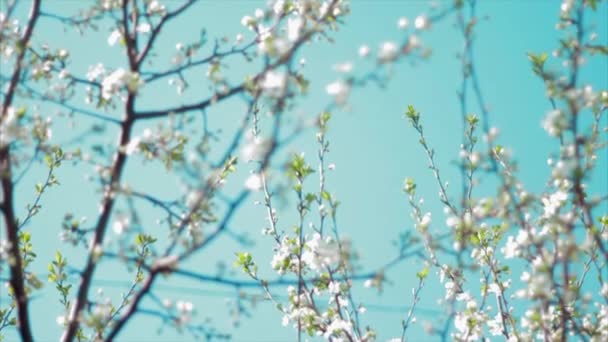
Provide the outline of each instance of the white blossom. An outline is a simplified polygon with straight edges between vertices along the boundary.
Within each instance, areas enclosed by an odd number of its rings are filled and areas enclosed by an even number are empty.
[[[194,309],[194,306],[192,302],[179,300],[176,303],[175,307],[179,314],[179,319],[178,324],[183,325],[187,323],[191,320]]]
[[[414,24],[415,28],[418,30],[424,30],[429,28],[430,27],[430,23],[428,19],[425,15],[421,15],[417,17],[416,18]]]
[[[257,191],[261,189],[262,187],[262,179],[260,175],[256,173],[254,173],[249,176],[245,182],[245,188],[246,188],[253,191]]]
[[[333,96],[336,103],[340,105],[346,102],[350,93],[351,88],[349,84],[341,80],[338,80],[326,86],[326,91],[329,95]]]
[[[555,136],[559,136],[564,130],[568,128],[569,124],[567,119],[563,111],[557,109],[549,112],[546,116],[543,122],[543,127],[550,135]]]
[[[334,65],[333,68],[336,71],[342,73],[348,73],[352,71],[353,70],[353,66],[352,62],[345,62],[343,63],[339,63]]]
[[[396,43],[389,41],[388,41],[381,44],[380,49],[378,53],[378,58],[379,62],[384,63],[390,62],[395,60],[398,55],[399,49]]]
[[[339,294],[341,291],[340,287],[340,283],[336,281],[331,281],[328,286],[328,289],[331,294]]]
[[[143,81],[140,78],[139,74],[133,72],[127,71],[123,68],[119,68],[114,71],[110,75],[106,76],[102,82],[102,96],[105,100],[109,100],[122,89],[125,85],[130,92],[137,92],[139,88],[143,85]]]
[[[161,15],[165,15],[166,13],[166,7],[157,0],[153,0],[148,3],[148,5],[147,10],[148,14],[155,15],[153,14]]]
[[[304,20],[299,16],[295,17],[292,17],[288,18],[287,25],[287,36],[289,40],[289,41],[294,42],[298,40],[300,36],[302,30],[304,26]]]
[[[358,50],[358,53],[360,57],[366,57],[368,56],[370,52],[370,48],[366,45],[361,45]]]
[[[137,32],[144,33],[148,33],[150,32],[152,28],[150,24],[148,23],[139,23],[136,29]]]
[[[89,66],[86,76],[89,81],[94,81],[100,77],[101,75],[105,74],[105,69],[103,65],[104,64],[99,63],[93,66]]]
[[[327,327],[326,332],[325,332],[323,337],[328,338],[335,335],[340,335],[345,332],[350,334],[352,329],[352,323],[348,321],[343,320],[339,318],[337,318],[332,321]]]
[[[140,146],[141,142],[141,138],[137,137],[131,138],[125,149],[125,154],[127,155],[131,155],[139,151]]]
[[[6,116],[0,120],[0,146],[4,146],[11,143],[17,139],[24,138],[27,134],[26,129],[19,124],[19,119],[17,113],[13,107],[8,107]]]
[[[498,336],[502,335],[503,327],[503,321],[502,316],[500,313],[496,313],[498,314],[492,320],[488,320],[487,323],[490,333],[493,336]]]
[[[125,215],[119,215],[115,220],[113,226],[113,230],[116,234],[120,235],[127,231],[130,225],[130,220],[129,216]]]
[[[565,191],[559,190],[547,197],[546,196],[541,199],[544,207],[544,212],[543,217],[550,218],[556,214],[561,206],[567,201],[568,195]]]
[[[258,161],[263,159],[267,154],[270,150],[272,143],[270,140],[259,137],[249,136],[246,144],[242,147],[241,152],[241,158],[247,162],[252,161]]]
[[[287,75],[283,72],[271,70],[265,73],[265,75],[261,83],[261,86],[265,94],[268,96],[277,98],[282,96],[286,90],[287,84]]]
[[[113,46],[122,39],[122,34],[119,29],[114,29],[116,30],[112,31],[107,40],[109,46]]]

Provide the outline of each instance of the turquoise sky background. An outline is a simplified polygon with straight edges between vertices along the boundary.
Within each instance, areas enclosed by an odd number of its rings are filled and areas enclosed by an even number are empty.
[[[415,177],[419,195],[425,199],[425,208],[432,212],[437,231],[444,230],[442,208],[436,198],[437,188],[415,134],[403,117],[405,107],[411,103],[420,111],[429,143],[435,148],[443,177],[450,182],[452,197],[459,196],[459,171],[451,162],[457,159],[461,137],[461,120],[457,95],[461,80],[460,61],[456,59],[463,42],[451,15],[420,37],[434,50],[431,59],[411,65],[407,60],[394,66],[394,76],[386,90],[373,85],[353,90],[349,102],[351,109],[335,111],[330,127],[331,150],[327,159],[337,167],[328,174],[328,188],[342,202],[338,218],[341,234],[350,237],[360,253],[364,270],[373,270],[390,260],[397,252],[392,243],[402,231],[412,227],[407,199],[401,190],[404,177]],[[501,129],[499,142],[512,150],[514,158],[519,161],[521,178],[531,191],[542,191],[550,171],[546,163],[547,155],[557,152],[557,141],[547,136],[540,123],[550,107],[542,82],[532,73],[526,52],[553,51],[561,34],[554,27],[559,14],[559,2],[546,0],[480,0],[477,11],[479,17],[488,16],[476,28],[475,54],[478,74],[485,98],[491,109],[491,125]],[[298,55],[308,61],[303,70],[311,81],[310,92],[288,116],[304,115],[311,119],[331,100],[325,93],[325,85],[341,77],[331,69],[334,64],[349,60],[354,62],[354,74],[362,74],[373,66],[373,61],[357,57],[358,46],[368,44],[373,50],[386,40],[400,40],[404,33],[396,28],[399,16],[412,20],[421,13],[429,13],[430,2],[414,0],[392,1],[352,0],[351,12],[339,32],[330,33],[336,43],[322,42],[304,47]],[[31,231],[38,258],[32,269],[38,274],[47,275],[47,265],[59,247],[74,267],[82,265],[84,260],[79,250],[60,243],[58,238],[62,218],[66,211],[88,218],[90,225],[95,221],[98,199],[97,184],[85,181],[83,174],[95,175],[91,166],[66,164],[57,171],[61,187],[50,190],[42,199],[43,210],[26,229]],[[237,330],[230,324],[228,301],[236,299],[234,288],[201,284],[175,277],[158,280],[155,293],[162,298],[191,300],[197,309],[196,322],[211,316],[213,328],[232,334],[234,341],[287,341],[296,339],[293,327],[281,327],[281,315],[271,304],[261,303],[254,309],[245,303],[252,317],[243,317]],[[177,42],[187,42],[197,38],[202,27],[206,28],[210,38],[225,36],[232,38],[239,32],[250,34],[239,24],[242,15],[249,15],[264,2],[250,1],[202,1],[157,40],[162,62],[167,60]],[[354,294],[368,309],[363,320],[378,331],[380,342],[400,335],[401,321],[411,300],[411,290],[416,284],[415,273],[421,268],[420,261],[405,261],[388,273],[390,281],[382,295],[356,284]],[[224,261],[231,268],[234,252],[248,249],[262,267],[261,274],[268,278],[275,278],[269,268],[272,240],[259,234],[266,224],[264,207],[252,204],[262,196],[257,192],[240,211],[230,227],[235,233],[246,234],[257,242],[254,247],[241,247],[232,239],[224,236],[187,263],[184,268],[207,273],[215,272],[217,261]],[[72,30],[64,32],[57,22],[44,18],[38,24],[35,43],[46,42],[54,48],[67,47],[71,52],[73,74],[83,75],[90,64],[101,62],[110,67],[126,66],[119,47],[108,48],[106,41],[110,29],[102,26],[98,32],[88,32],[84,40]],[[141,159],[132,158],[123,177],[134,188],[148,191],[159,198],[172,199],[183,195],[178,180],[157,163],[141,163]],[[53,286],[49,283],[31,302],[33,328],[38,341],[55,341],[61,333],[54,317],[62,313]],[[123,332],[120,341],[167,341],[190,340],[189,335],[180,335],[168,327],[158,336],[159,319],[138,315]],[[410,331],[411,340],[424,340],[420,322],[436,322],[442,311],[435,301],[441,294],[441,286],[433,275],[422,292],[423,299],[417,312],[418,322]],[[99,287],[116,302],[128,285],[124,265],[107,261],[99,267],[91,294]],[[164,86],[143,88],[141,108],[161,108],[200,97],[207,89],[196,84],[185,98],[179,98]],[[208,111],[210,127],[225,128],[225,138],[245,110],[244,104],[237,100],[224,103]],[[584,70],[581,80],[597,89],[608,89],[608,60],[595,58]],[[314,131],[308,130],[272,160],[276,166],[281,166],[287,153],[303,151],[316,166]],[[34,184],[43,180],[46,170],[42,165],[28,173],[17,190],[16,207],[21,209],[34,198]],[[94,121],[77,116],[75,130],[67,129],[67,118],[55,118],[53,141],[57,143],[68,140],[86,129]],[[43,1],[43,10],[69,16],[85,6],[86,1]],[[608,43],[608,7],[604,1],[595,16],[587,18],[595,25],[599,43]],[[608,193],[607,156],[602,155],[599,161],[594,181],[590,185],[594,193]],[[281,229],[288,230],[292,223],[294,196],[279,213]],[[258,70],[255,65],[229,59],[230,74],[241,75]],[[144,203],[139,207],[143,222],[154,226],[160,212]],[[243,183],[250,165],[242,164],[240,172],[229,180],[228,192]],[[111,144],[116,140],[116,132],[110,128],[99,140]],[[42,104],[41,112],[53,115],[56,106]],[[22,18],[27,13],[28,1],[22,1],[18,13]],[[156,123],[146,122],[135,127],[136,134]],[[15,332],[8,332],[7,340],[17,340]],[[155,308],[153,302],[145,301],[142,307]],[[470,105],[471,112],[479,114],[478,107]],[[490,189],[491,183],[482,183],[482,189]],[[5,305],[7,301],[3,293],[0,304]],[[247,279],[237,272],[232,277]],[[178,1],[165,1],[170,7]],[[110,231],[108,237],[115,240],[116,236]],[[437,1],[442,7],[449,2]],[[276,293],[286,293],[277,287]]]

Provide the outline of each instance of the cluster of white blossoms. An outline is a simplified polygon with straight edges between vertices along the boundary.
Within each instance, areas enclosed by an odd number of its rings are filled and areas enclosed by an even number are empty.
[[[335,266],[340,260],[340,251],[338,243],[329,236],[324,238],[319,234],[314,234],[312,238],[305,243],[304,250],[302,254],[302,261],[305,262],[310,269],[319,273],[325,272],[329,268]]]
[[[172,322],[179,328],[180,328],[189,324],[196,312],[194,305],[192,302],[184,300],[178,300],[174,302],[171,300],[166,298],[162,300],[162,307],[170,313],[170,317],[172,317]]]
[[[569,127],[569,122],[565,114],[560,109],[556,109],[550,111],[546,116],[543,122],[543,128],[551,135],[556,137],[561,135],[563,131]]]
[[[3,39],[0,39],[0,56],[4,57],[1,59],[3,64],[8,63],[16,51],[15,46],[15,41],[21,38],[22,29],[18,19],[9,20],[5,12],[0,12],[0,37]]]
[[[352,340],[353,327],[353,323],[349,320],[342,317],[342,313],[330,306],[325,310],[321,311],[315,303],[310,298],[310,294],[305,292],[298,294],[297,289],[293,286],[289,286],[287,289],[289,304],[288,308],[283,308],[284,312],[282,323],[285,327],[291,322],[296,329],[299,325],[303,331],[307,331],[311,336],[314,335],[321,336],[328,340],[341,341]],[[341,295],[338,283],[333,282],[329,284],[330,305],[337,299],[340,303],[341,307],[348,307],[348,300]],[[369,332],[362,337],[362,341],[371,340],[372,333]],[[315,293],[317,296],[321,294],[321,290],[317,289]],[[361,314],[365,310],[360,310]]]
[[[271,266],[280,274],[284,274],[288,271],[296,272],[301,267],[305,270],[309,269],[319,274],[325,273],[328,269],[337,265],[340,260],[340,252],[338,244],[330,237],[322,238],[320,234],[314,234],[312,238],[305,242],[301,256],[302,266],[299,265],[299,258],[297,252],[300,248],[296,240],[284,236],[280,243],[275,248],[275,253],[271,262]]]
[[[183,301],[179,300],[181,301],[177,301],[175,307],[178,315],[178,319],[177,324],[179,325],[183,325],[187,324],[191,320],[194,313],[194,306],[192,302],[187,301]]]
[[[288,81],[288,77],[286,73],[281,71],[269,70],[265,74],[261,81],[260,86],[266,96],[273,98],[281,98],[284,96],[287,89]]]
[[[271,266],[278,274],[283,275],[288,271],[293,272],[297,272],[298,268],[299,262],[298,256],[296,252],[297,245],[297,241],[284,236],[281,241],[274,249],[274,254],[271,262]]]
[[[35,141],[41,144],[47,143],[52,137],[52,121],[51,117],[43,118],[36,113],[27,116],[25,107],[17,107],[9,106],[6,111],[6,115],[0,119],[0,147],[19,142],[28,145]],[[0,107],[0,111],[4,108]]]
[[[160,1],[156,0],[146,0],[147,4],[147,12],[149,15],[158,16],[164,16],[167,14],[167,10],[165,5]]]
[[[421,41],[417,34],[420,31],[426,30],[430,28],[430,21],[426,15],[421,15],[415,18],[414,23],[415,32],[410,32],[406,43],[402,46],[393,41],[385,41],[380,44],[376,54],[378,65],[394,63],[401,57],[409,54],[417,50],[421,50]],[[326,90],[327,94],[333,97],[334,101],[337,105],[345,105],[351,92],[352,85],[352,81],[348,79],[339,79],[327,85]],[[350,73],[353,69],[353,63],[349,61],[334,66],[334,70],[340,73]],[[358,51],[358,55],[363,58],[367,58],[370,55],[371,51],[368,45],[361,45]],[[398,28],[406,31],[409,26],[409,20],[403,17],[398,20]]]
[[[255,10],[253,16],[247,15],[241,19],[241,24],[256,34],[258,45],[258,50],[261,54],[265,54],[272,57],[279,57],[289,52],[308,30],[315,31],[319,29],[318,25],[326,25],[328,18],[334,19],[349,12],[347,4],[342,1],[301,0],[291,1],[278,0],[274,2],[270,8],[265,10],[259,8]],[[280,27],[278,23],[283,17],[288,19],[283,21],[284,25]]]
[[[18,115],[14,107],[9,107],[6,111],[7,115],[0,119],[0,146],[4,146],[9,144],[18,139],[24,139],[28,136],[28,132],[26,128],[20,125]]]
[[[132,137],[124,148],[124,152],[128,155],[132,155],[141,151],[142,144],[147,146],[148,150],[152,149],[150,145],[154,146],[154,149],[162,149],[162,146],[167,146],[167,140],[171,141],[177,139],[172,133],[170,137],[168,137],[159,131],[154,131],[150,128],[146,128],[141,132],[143,134]],[[175,132],[175,136],[179,136],[181,134],[179,132]]]
[[[458,311],[454,319],[454,323],[456,330],[451,337],[458,341],[475,341],[480,339],[482,335],[482,329],[483,325],[488,319],[487,315],[484,311],[479,311],[477,302],[475,300],[467,291],[456,296],[456,300],[465,304],[466,310]]]
[[[119,95],[122,101],[126,101],[126,97],[121,93],[125,86],[127,90],[132,93],[136,93],[145,84],[137,72],[132,72],[123,68],[118,68],[111,72],[107,71],[102,63],[89,66],[86,76],[87,80],[93,82],[100,82],[101,86],[101,98],[107,102],[111,102],[112,98]],[[94,94],[92,86],[87,86],[85,101],[87,103],[92,103]]]

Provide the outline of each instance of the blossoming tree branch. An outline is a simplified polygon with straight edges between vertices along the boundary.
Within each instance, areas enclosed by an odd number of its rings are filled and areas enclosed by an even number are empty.
[[[362,44],[350,60],[332,66],[339,78],[327,84],[316,84],[309,78],[302,53],[313,47],[327,50],[358,4],[340,0],[279,0],[233,6],[249,13],[232,24],[239,33],[232,37],[192,26],[183,40],[166,42],[188,16],[206,9],[199,1],[119,0],[82,1],[76,13],[66,13],[59,2],[5,0],[0,7],[1,100],[0,137],[1,228],[0,245],[0,323],[0,339],[31,341],[49,338],[50,329],[40,330],[41,320],[50,320],[61,329],[61,341],[118,341],[144,317],[155,319],[160,327],[175,330],[185,339],[229,339],[233,333],[206,319],[216,308],[198,304],[184,292],[175,301],[165,296],[161,287],[186,281],[231,290],[235,326],[244,314],[255,313],[259,302],[278,313],[269,326],[292,328],[291,340],[367,341],[421,339],[411,331],[419,321],[420,303],[439,303],[436,316],[424,324],[425,336],[434,340],[601,341],[608,340],[608,191],[594,185],[606,178],[608,89],[597,89],[585,77],[608,70],[586,70],[592,59],[607,59],[608,46],[598,42],[603,31],[587,20],[608,7],[603,0],[564,0],[556,6],[556,28],[562,35],[553,52],[529,51],[530,70],[547,99],[542,127],[552,139],[553,149],[547,152],[549,176],[541,191],[526,188],[510,149],[491,120],[495,114],[485,99],[476,59],[476,35],[481,19],[476,0],[445,0],[414,17],[395,17],[399,39]],[[360,266],[358,242],[348,239],[348,228],[340,225],[340,201],[331,183],[342,172],[332,161],[332,118],[351,108],[351,95],[375,88],[398,87],[394,79],[404,62],[433,64],[432,47],[424,42],[436,25],[452,22],[463,44],[458,54],[460,86],[456,93],[461,131],[460,152],[454,159],[461,187],[449,187],[446,167],[438,158],[432,142],[432,115],[413,103],[403,102],[403,133],[416,136],[434,182],[426,185],[404,174],[403,203],[410,206],[410,223],[395,240],[393,255],[370,268]],[[385,335],[368,316],[365,292],[380,292],[388,286],[397,287],[410,304],[400,312],[399,335]],[[325,102],[318,101],[312,114],[297,114],[309,93],[318,87],[326,94]],[[246,235],[235,227],[249,203],[262,224],[251,221]],[[88,175],[59,202],[53,195],[83,173]],[[69,48],[60,31],[78,32],[81,46]],[[415,266],[406,277],[393,277],[390,271],[407,262]],[[31,309],[40,296],[54,298],[43,314]],[[121,277],[121,294],[105,287],[112,275]],[[296,151],[298,139],[315,148],[312,156]],[[432,216],[428,202],[443,207],[443,217]],[[421,188],[437,191],[436,198],[421,198]],[[355,70],[353,60],[370,65],[368,72]],[[42,260],[40,249],[53,249],[54,257]],[[163,174],[163,181],[146,179],[147,174]],[[430,284],[439,284],[443,292],[426,291]],[[265,329],[259,329],[258,339],[265,339]],[[253,245],[272,246],[265,252]],[[218,259],[216,272],[208,271]]]

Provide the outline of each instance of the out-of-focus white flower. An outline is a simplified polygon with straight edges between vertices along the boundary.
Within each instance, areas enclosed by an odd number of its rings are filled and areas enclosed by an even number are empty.
[[[148,23],[141,23],[137,26],[136,30],[137,32],[144,33],[149,33],[151,30],[151,25]]]
[[[122,68],[119,68],[106,77],[102,82],[102,97],[106,100],[110,100],[112,96],[119,92],[124,85],[131,92],[136,92],[144,84],[140,77],[138,73],[134,73],[126,70]]]
[[[348,98],[351,88],[349,84],[341,80],[338,80],[326,86],[326,90],[329,95],[333,96],[336,103],[340,105],[344,104]]]
[[[430,224],[431,222],[431,213],[429,212],[423,215],[423,216],[418,223],[417,228],[421,230],[426,230]]]
[[[340,287],[340,283],[336,281],[329,282],[328,289],[331,294],[339,294],[341,291]]]
[[[490,293],[493,293],[498,296],[501,296],[501,292],[502,294],[500,287],[497,283],[491,283],[488,287],[487,291]]]
[[[86,76],[88,81],[93,81],[95,80],[105,73],[105,69],[103,65],[104,64],[99,63],[93,66],[89,66]]]
[[[399,18],[399,19],[397,24],[399,29],[404,30],[409,26],[409,22],[408,22],[407,18],[403,17]]]
[[[141,142],[141,138],[137,137],[133,137],[126,146],[125,150],[125,154],[127,155],[131,155],[139,151],[139,147]]]
[[[262,187],[262,179],[260,175],[256,173],[254,173],[249,176],[245,182],[245,188],[246,188],[253,191],[257,191],[261,189]]]
[[[287,25],[287,36],[289,40],[289,41],[294,42],[298,40],[300,36],[300,34],[304,26],[304,20],[299,16],[295,17],[292,17],[288,18]]]
[[[389,41],[382,43],[378,54],[378,61],[381,63],[386,63],[395,60],[398,55],[398,47],[396,43]]]
[[[543,204],[544,208],[544,212],[543,217],[548,218],[552,217],[557,213],[559,209],[566,201],[568,197],[567,192],[559,190],[547,197],[543,197],[541,200]]]
[[[119,68],[106,77],[102,82],[102,97],[107,100],[111,98],[113,94],[119,91],[124,84],[126,77],[127,73],[124,68]]]
[[[336,71],[342,73],[348,73],[352,71],[353,69],[353,63],[351,62],[342,62],[344,63],[339,63],[334,65],[333,68]]]
[[[313,271],[322,272],[324,271],[326,267],[333,265],[339,262],[340,256],[339,248],[337,244],[329,238],[323,239],[320,234],[315,234],[312,239],[306,242],[304,250],[302,254],[302,261],[306,263]]]
[[[18,116],[16,112],[13,107],[8,107],[6,116],[0,121],[0,146],[4,146],[9,144],[20,137],[24,137],[24,134],[26,134],[25,128],[20,125],[18,120]]]
[[[562,14],[565,14],[571,10],[574,3],[574,0],[564,0],[560,6],[560,11],[561,9]]]
[[[608,282],[604,282],[602,286],[600,291],[601,295],[607,298],[608,298]]]
[[[497,336],[502,335],[503,329],[503,323],[502,316],[499,312],[497,314],[493,320],[488,320],[487,323],[490,332],[492,336]]]
[[[203,195],[200,190],[193,190],[188,193],[188,194],[186,198],[186,206],[191,209],[194,209],[199,203],[200,202]]]
[[[58,78],[61,79],[65,79],[69,77],[70,75],[69,71],[66,69],[62,69],[58,75]]]
[[[261,83],[261,86],[265,93],[267,95],[271,97],[281,97],[284,93],[286,89],[287,83],[287,75],[282,72],[270,70],[265,75]]]
[[[256,19],[263,19],[265,15],[265,13],[263,9],[257,8],[254,12],[254,17],[255,15]]]
[[[187,323],[191,320],[192,314],[194,310],[194,306],[192,302],[186,301],[178,300],[175,305],[176,309],[180,315],[178,323],[183,325]]]
[[[114,29],[116,30],[112,31],[107,40],[108,44],[108,45],[113,46],[122,39],[122,34],[119,29]]]
[[[68,50],[64,49],[60,49],[57,54],[59,58],[64,59],[66,59],[69,55],[69,54]]]
[[[148,3],[148,5],[147,10],[148,14],[155,14],[162,15],[166,14],[166,7],[157,0],[152,0],[152,1]]]
[[[341,319],[340,318],[336,318],[328,325],[324,335],[325,338],[329,338],[335,334],[339,336],[341,336],[341,334],[346,333],[350,334],[352,329],[352,323]]]
[[[130,220],[129,216],[125,215],[119,215],[115,220],[113,225],[113,229],[116,234],[120,235],[127,231],[130,225]]]
[[[247,143],[245,144],[241,150],[241,155],[242,159],[248,162],[251,161],[258,161],[263,159],[269,151],[271,147],[271,141],[257,137],[250,136]]]
[[[368,56],[370,52],[370,48],[366,45],[361,45],[358,50],[358,53],[360,57],[366,57]]]
[[[274,2],[273,7],[273,12],[276,14],[274,15],[279,15],[283,13],[285,5],[285,1],[283,0],[278,0]]]
[[[549,112],[543,121],[542,126],[550,135],[554,136],[558,136],[567,128],[569,124],[565,115],[561,110],[556,109]]]
[[[256,21],[253,17],[249,16],[243,16],[241,20],[241,25],[242,25],[252,30],[254,25],[255,25]]]
[[[428,19],[425,15],[419,15],[415,20],[414,25],[417,30],[424,30],[429,28],[430,27],[430,23]]]

